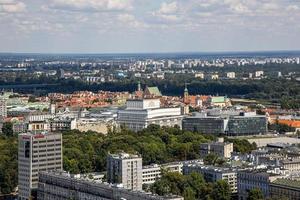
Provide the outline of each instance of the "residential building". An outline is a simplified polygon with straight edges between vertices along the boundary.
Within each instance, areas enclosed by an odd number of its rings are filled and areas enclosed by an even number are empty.
[[[261,190],[263,194],[264,198],[266,198],[270,196],[270,183],[278,178],[283,176],[275,174],[268,173],[266,170],[245,170],[243,171],[239,171],[237,175],[238,195],[238,199],[241,200],[247,200],[248,194],[249,191],[255,188],[257,188]]]
[[[291,171],[300,171],[300,159],[298,158],[292,158],[290,159],[281,160],[280,162],[280,166],[284,169]]]
[[[300,198],[300,182],[299,180],[287,179],[281,178],[283,179],[278,179],[274,181],[270,184],[270,194],[271,198],[275,197],[280,199],[280,198],[292,200],[299,200]]]
[[[89,180],[90,179],[77,178],[65,172],[40,172],[39,177],[39,181],[37,195],[37,200],[65,200],[72,199],[79,200],[83,199],[94,200],[183,200],[183,197],[177,196],[162,196],[154,195],[150,193],[146,193],[141,191],[133,191],[122,188],[120,185],[116,185],[104,183],[101,183]]]
[[[53,133],[37,134],[25,133],[19,135],[18,140],[18,180],[19,200],[27,200],[31,198],[31,191],[37,189],[38,185],[38,173],[41,171],[62,170],[62,134],[51,134]]]
[[[122,184],[125,189],[135,190],[138,191],[142,190],[142,157],[138,155],[135,155],[123,153],[118,153],[120,154],[109,154],[107,158],[107,179],[109,183],[118,184]]]
[[[235,169],[220,167],[211,166],[196,164],[191,164],[189,165],[184,165],[183,168],[183,174],[189,174],[193,172],[196,172],[202,174],[204,178],[207,182],[215,182],[219,180],[222,180],[226,181],[229,185],[231,189],[232,193],[237,193],[237,170]]]
[[[0,97],[0,117],[6,118],[7,116],[7,102],[5,98],[1,96]]]
[[[119,110],[118,115],[117,121],[119,125],[124,126],[134,131],[138,131],[149,126],[150,124],[154,124],[162,126],[173,126],[177,125],[177,126],[181,127],[183,115],[181,115],[181,107],[174,107],[162,108],[160,105],[160,99],[131,99],[127,101],[126,106],[127,106],[125,110]]]
[[[193,164],[203,164],[203,162],[200,158],[200,160],[190,160],[177,162],[173,162],[160,165],[158,164],[154,164],[145,166],[144,165],[142,170],[143,180],[143,184],[151,184],[161,177],[162,171],[162,170],[166,170],[170,172],[177,172],[181,174],[183,173],[183,167],[184,165]]]
[[[54,132],[57,131],[63,131],[76,129],[76,120],[75,118],[71,118],[65,117],[67,118],[58,117],[49,120],[50,131]]]
[[[233,151],[233,143],[226,142],[225,143],[223,138],[219,138],[218,142],[206,143],[204,143],[200,144],[200,156],[203,157],[204,157],[211,153],[215,154],[220,157],[225,158],[230,158]]]

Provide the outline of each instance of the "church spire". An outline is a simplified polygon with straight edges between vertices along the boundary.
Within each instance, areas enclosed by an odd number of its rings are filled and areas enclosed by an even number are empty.
[[[141,84],[139,80],[138,82],[137,91],[141,91]]]
[[[184,96],[184,102],[187,102],[188,100],[189,95],[187,85],[187,83],[185,83]]]

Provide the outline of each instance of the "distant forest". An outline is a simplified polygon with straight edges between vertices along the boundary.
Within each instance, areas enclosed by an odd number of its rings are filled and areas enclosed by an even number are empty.
[[[282,107],[288,109],[300,109],[300,82],[294,79],[289,80],[277,78],[269,78],[258,80],[242,80],[238,79],[234,80],[200,80],[193,77],[189,74],[181,74],[179,75],[167,75],[164,80],[152,79],[142,79],[141,82],[143,89],[146,85],[151,86],[157,86],[161,91],[163,95],[170,95],[183,96],[184,84],[188,83],[189,94],[194,95],[198,94],[203,95],[226,95],[229,97],[246,98],[260,100],[271,103],[281,104]],[[97,91],[101,90],[112,91],[127,91],[131,92],[136,91],[138,79],[130,78],[118,79],[114,82],[98,83],[91,84],[79,80],[67,79],[57,79],[56,77],[38,76],[30,76],[25,74],[14,77],[0,77],[0,89],[4,89],[8,90],[12,87],[16,92],[27,93],[31,93],[37,96],[40,95],[46,95],[47,93],[54,92],[70,93],[81,90]]]

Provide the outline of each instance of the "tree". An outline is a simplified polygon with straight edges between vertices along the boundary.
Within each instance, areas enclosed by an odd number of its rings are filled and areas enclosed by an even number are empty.
[[[184,193],[183,196],[185,200],[195,200],[196,199],[195,196],[195,191],[192,189],[194,188],[188,187],[184,189]]]
[[[247,200],[263,200],[264,198],[264,196],[262,192],[259,188],[253,188],[255,189],[251,189],[248,193],[248,197]]]
[[[231,198],[231,190],[227,182],[223,180],[219,180],[213,184],[213,187],[211,195],[212,199],[217,200],[230,200]]]
[[[10,122],[5,122],[4,124],[3,122],[2,132],[3,134],[9,137],[13,136],[13,124]]]

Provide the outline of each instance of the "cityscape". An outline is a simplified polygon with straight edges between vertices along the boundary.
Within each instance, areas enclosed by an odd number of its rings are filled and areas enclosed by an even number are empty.
[[[140,0],[47,0],[43,1],[23,0],[0,0],[0,200],[300,200],[300,35],[300,1],[196,0]]]

